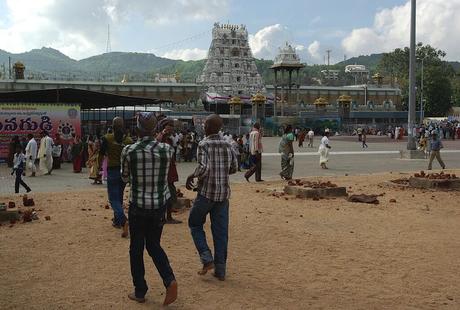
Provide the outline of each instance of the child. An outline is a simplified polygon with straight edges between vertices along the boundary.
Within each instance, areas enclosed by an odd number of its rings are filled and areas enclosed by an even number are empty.
[[[368,148],[368,146],[366,142],[367,136],[366,132],[364,129],[362,132],[361,138],[362,144],[362,148]]]
[[[11,175],[16,174],[15,185],[15,193],[19,193],[19,185],[22,185],[26,190],[28,194],[31,190],[30,187],[22,180],[22,176],[24,172],[24,168],[25,158],[24,154],[23,154],[21,146],[18,145],[16,148],[16,152],[14,155],[13,166],[13,170],[11,174]]]
[[[423,151],[424,153],[425,158],[427,158],[427,139],[424,134],[422,134],[419,141],[419,150]]]

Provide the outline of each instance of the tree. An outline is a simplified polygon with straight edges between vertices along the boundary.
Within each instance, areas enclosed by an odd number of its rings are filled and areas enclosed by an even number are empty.
[[[455,72],[451,65],[442,59],[447,55],[444,51],[433,48],[429,45],[425,45],[418,43],[416,48],[417,66],[417,79],[416,83],[418,90],[418,95],[421,96],[422,63],[423,61],[423,96],[426,101],[425,110],[427,116],[445,116],[452,105],[452,100],[453,92],[452,81],[455,76]],[[406,46],[403,50],[399,48],[389,53],[385,53],[379,63],[378,70],[385,75],[390,76],[393,83],[398,84],[402,92],[402,101],[408,103],[409,85],[409,59],[410,49]],[[407,108],[407,103],[403,106]]]
[[[424,97],[426,101],[425,106],[425,111],[427,115],[436,116],[445,116],[451,107],[452,105],[452,94],[453,94],[451,82],[449,76],[445,75],[445,69],[441,66],[430,66],[424,70],[425,74],[424,79]]]
[[[458,72],[455,77],[452,79],[453,97],[453,105],[459,107],[460,107],[460,75]]]

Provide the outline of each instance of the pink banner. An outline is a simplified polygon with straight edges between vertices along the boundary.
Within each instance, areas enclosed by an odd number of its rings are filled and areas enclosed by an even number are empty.
[[[60,134],[63,145],[68,144],[72,141],[72,134],[81,136],[80,110],[80,106],[76,104],[8,104],[0,103],[0,159],[7,158],[9,150],[9,144],[14,136],[18,136],[21,139],[31,133],[39,142],[41,131],[48,131],[51,137],[55,140],[56,134]]]

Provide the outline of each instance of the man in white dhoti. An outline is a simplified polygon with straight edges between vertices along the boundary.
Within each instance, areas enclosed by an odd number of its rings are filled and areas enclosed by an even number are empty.
[[[327,130],[326,130],[322,139],[318,151],[320,155],[320,164],[323,169],[328,169],[326,165],[327,161],[328,163],[329,150],[331,147],[329,144],[329,140],[328,138],[330,134],[331,133]]]
[[[47,175],[50,175],[52,170],[53,159],[52,154],[53,146],[53,142],[52,138],[49,137],[48,132],[44,131],[42,133],[42,137],[40,142],[40,146],[38,154],[39,160],[39,167],[42,172]]]
[[[33,178],[36,174],[36,170],[35,161],[37,157],[37,143],[32,134],[28,134],[28,138],[29,140],[27,144],[25,149],[26,165],[26,171],[31,171],[31,175]]]

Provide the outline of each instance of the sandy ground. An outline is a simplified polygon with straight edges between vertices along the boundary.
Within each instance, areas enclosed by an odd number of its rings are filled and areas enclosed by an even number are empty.
[[[163,245],[169,256],[179,284],[179,299],[170,309],[460,309],[460,205],[458,192],[437,192],[417,190],[400,190],[381,184],[385,181],[407,176],[394,173],[377,175],[322,178],[347,187],[350,193],[384,194],[377,205],[351,203],[342,198],[315,201],[269,197],[270,189],[282,187],[282,182],[259,184],[237,184],[233,186],[228,270],[227,281],[220,282],[210,276],[198,277],[199,260],[186,224],[166,226],[163,237]],[[53,194],[38,193],[32,196],[40,210],[40,220],[11,227],[5,222],[0,228],[0,309],[158,309],[163,299],[164,289],[153,263],[146,254],[146,276],[150,289],[147,295],[147,303],[142,305],[129,301],[126,296],[132,290],[128,251],[129,240],[120,238],[119,231],[110,226],[111,210],[105,210],[106,194],[102,189],[89,191]],[[0,196],[0,201],[14,200],[19,204],[20,196]],[[186,223],[188,211],[175,216]],[[51,221],[45,221],[45,215],[51,216]],[[390,203],[390,199],[396,199],[396,203]]]

